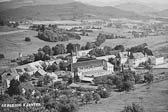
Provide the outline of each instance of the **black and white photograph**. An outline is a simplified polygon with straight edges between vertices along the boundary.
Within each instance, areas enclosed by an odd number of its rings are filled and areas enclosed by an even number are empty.
[[[168,112],[168,0],[0,0],[0,112]]]

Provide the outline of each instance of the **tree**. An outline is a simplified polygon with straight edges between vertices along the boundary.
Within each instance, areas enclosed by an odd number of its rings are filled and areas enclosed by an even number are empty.
[[[80,44],[75,44],[69,43],[66,48],[67,49],[67,53],[77,52],[75,51],[80,50]]]
[[[4,54],[0,54],[0,59],[5,58]]]
[[[85,46],[85,50],[92,49],[92,48],[96,48],[97,47],[95,43],[94,42],[90,43],[92,42],[87,42]]]
[[[52,49],[49,47],[51,46],[45,45],[42,49],[44,53],[49,55],[50,56],[53,54]]]
[[[13,98],[14,99],[16,103],[26,103],[27,101],[23,96],[19,95],[14,95]]]
[[[26,42],[30,42],[32,40],[28,37],[26,37],[25,40]]]
[[[46,75],[45,77],[44,75],[43,82],[44,80],[44,85],[47,85],[52,82],[52,78],[50,76]]]
[[[99,94],[97,93],[93,93],[93,100],[94,100],[96,104],[100,101],[101,98]]]
[[[76,112],[78,110],[79,106],[76,100],[72,98],[68,98],[67,96],[62,96],[64,97],[61,97],[59,102],[60,106],[59,104],[60,112]]]
[[[20,76],[19,80],[21,81],[19,82],[25,82],[30,80],[31,78],[31,77],[28,73],[24,73],[24,74]]]
[[[153,74],[149,73],[148,72],[145,76],[144,74],[144,78],[145,82],[149,83],[149,84],[153,82],[154,78]]]
[[[74,50],[73,44],[71,43],[69,43],[66,48],[67,49],[67,53],[72,53]]]
[[[114,65],[114,71],[120,71],[121,69],[120,65],[120,61],[115,58],[111,58],[110,57],[109,62]]]
[[[120,111],[123,112],[145,112],[144,108],[139,105],[140,104],[132,103],[132,105],[128,106],[125,107],[124,110]]]
[[[88,53],[92,56],[101,57],[101,56],[105,56],[106,55],[104,50],[102,49],[100,49],[96,48],[92,50]]]
[[[128,81],[123,82],[123,85],[122,90],[126,91],[130,91],[134,86],[134,83],[133,82],[128,80]]]
[[[48,66],[46,70],[48,71],[55,72],[55,71],[61,69],[58,67],[60,66],[54,63],[50,66]]]
[[[12,79],[10,83],[10,87],[8,88],[7,93],[11,96],[16,95],[20,95],[22,92],[20,85],[20,82],[18,80]]]
[[[90,93],[85,93],[82,98],[82,102],[87,104],[93,100],[92,93],[88,92]]]
[[[114,47],[114,50],[119,50],[124,51],[125,49],[123,45],[118,45]]]
[[[56,46],[52,48],[52,49],[54,53],[54,55],[63,54],[65,53],[65,46],[62,44],[57,44]]]

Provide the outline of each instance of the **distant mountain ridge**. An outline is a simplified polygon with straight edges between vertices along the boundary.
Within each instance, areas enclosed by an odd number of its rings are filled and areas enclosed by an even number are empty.
[[[12,1],[2,2],[0,4],[0,11],[4,11],[5,10],[18,8],[24,6],[29,6],[38,5],[42,5],[57,4],[62,4],[74,2],[74,0],[10,0]]]
[[[155,12],[159,11],[158,10],[153,8],[140,3],[134,3],[128,2],[126,3],[120,4],[116,6],[115,7],[122,10],[129,11],[130,11],[141,14],[142,13]]]
[[[164,10],[163,10],[154,14],[158,15],[157,16],[163,17],[167,17],[168,19],[168,9]]]
[[[104,7],[100,7],[88,5],[78,2],[73,2],[71,3],[62,4],[50,5],[39,5],[33,6],[35,5],[29,6],[25,6],[14,9],[10,9],[2,12],[0,14],[2,18],[19,19],[24,19],[43,20],[47,20],[66,19],[71,19],[82,18],[86,16],[89,16],[93,15],[96,17],[105,17],[128,18],[141,18],[144,16],[139,16],[139,15],[132,12],[126,11],[121,10],[113,7],[108,6]],[[91,15],[88,15],[89,14]]]

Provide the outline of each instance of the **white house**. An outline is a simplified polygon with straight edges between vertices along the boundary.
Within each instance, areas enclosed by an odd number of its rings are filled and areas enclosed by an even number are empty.
[[[119,54],[120,64],[123,65],[128,61],[128,52],[119,52]]]
[[[148,58],[150,59],[150,60],[153,65],[158,65],[166,63],[165,62],[164,57],[158,57],[152,56]]]
[[[107,56],[96,57],[96,59],[100,60],[104,60],[109,61],[110,58],[115,58],[117,56],[113,55],[105,55]]]
[[[77,58],[88,56],[89,52],[93,49],[88,49],[90,50],[85,50],[77,51]]]

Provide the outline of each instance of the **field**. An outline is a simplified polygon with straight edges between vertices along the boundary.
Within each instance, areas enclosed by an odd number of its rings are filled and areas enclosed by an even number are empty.
[[[51,46],[51,47],[56,45],[57,44],[62,43],[66,45],[67,44],[71,42],[72,43],[80,43],[82,45],[86,45],[84,44],[88,41],[94,41],[94,38],[91,37],[94,35],[92,35],[89,37],[82,37],[82,39],[80,40],[72,40],[65,42],[46,42],[41,40],[34,36],[37,36],[37,32],[33,31],[23,31],[25,32],[21,32],[10,34],[4,35],[0,35],[0,53],[3,53],[5,55],[6,59],[14,59],[18,57],[19,52],[22,52],[23,55],[32,54],[32,53],[36,53],[39,48],[44,46],[47,45]],[[31,38],[31,42],[26,42],[24,41],[25,37],[29,37]]]
[[[148,89],[147,90],[147,86],[141,85],[143,87],[136,87],[139,88],[134,91],[127,93],[112,93],[111,97],[107,99],[102,100],[99,104],[92,104],[81,107],[79,112],[120,112],[126,105],[130,105],[133,102],[137,103],[144,107],[144,108],[146,111],[147,112],[168,112],[168,81],[165,81],[161,82],[152,84],[150,88]]]
[[[0,32],[6,32],[18,30],[16,28],[12,28],[7,26],[0,26]]]
[[[101,32],[99,29],[99,31],[95,31],[94,33],[89,34],[89,36],[82,36],[82,39],[80,40],[72,40],[65,42],[47,42],[40,40],[36,37],[34,36],[37,36],[37,32],[33,31],[24,31],[10,34],[4,35],[0,35],[0,53],[2,53],[5,55],[6,59],[14,59],[18,57],[19,52],[22,52],[23,55],[32,54],[32,53],[36,53],[39,48],[44,46],[45,45],[55,46],[57,44],[62,43],[66,45],[67,44],[71,42],[72,43],[78,43],[85,46],[86,42],[90,42],[95,41],[96,38],[99,32]],[[140,38],[121,39],[111,39],[104,41],[106,42],[101,45],[104,46],[108,46],[115,47],[115,46],[120,44],[125,46],[126,48],[134,46],[139,44],[146,43],[147,43],[152,50],[158,50],[162,53],[167,55],[168,54],[167,50],[168,51],[166,46],[168,46],[168,37],[164,36],[154,36],[156,37]],[[112,32],[110,33],[117,32],[113,29],[103,29],[104,32]],[[24,41],[25,37],[29,37],[31,38],[31,42],[26,42]]]

